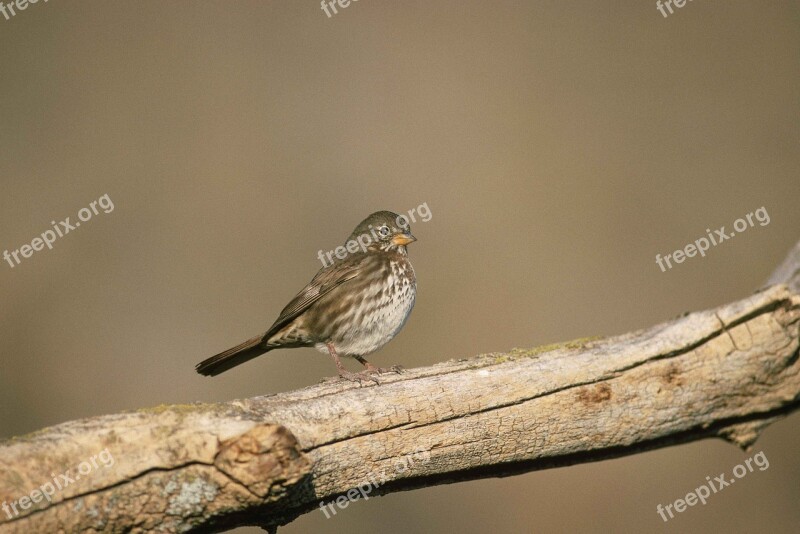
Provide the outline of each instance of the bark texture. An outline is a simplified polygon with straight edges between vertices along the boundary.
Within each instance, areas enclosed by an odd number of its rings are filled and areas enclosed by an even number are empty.
[[[0,506],[0,532],[213,532],[244,525],[259,525],[271,530],[333,499],[354,499],[449,482],[507,475],[637,453],[644,450],[711,437],[721,437],[743,448],[751,447],[764,427],[800,407],[800,242],[762,290],[739,301],[710,310],[691,313],[650,328],[610,338],[580,340],[551,346],[482,355],[381,377],[381,385],[359,385],[333,379],[295,392],[220,403],[166,406],[69,422],[0,443]]]

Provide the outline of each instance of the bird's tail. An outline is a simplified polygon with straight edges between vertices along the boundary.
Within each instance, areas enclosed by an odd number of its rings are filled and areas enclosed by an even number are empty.
[[[262,354],[268,351],[272,348],[263,345],[264,336],[262,334],[203,361],[196,366],[196,370],[199,374],[207,376],[215,376]]]

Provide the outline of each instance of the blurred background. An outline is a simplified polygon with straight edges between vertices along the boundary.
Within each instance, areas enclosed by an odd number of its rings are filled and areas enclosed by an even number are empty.
[[[115,206],[14,267],[0,262],[0,439],[23,434],[63,421],[166,403],[226,400],[302,388],[336,373],[330,358],[311,349],[276,351],[211,380],[193,372],[195,363],[267,329],[283,306],[322,267],[316,253],[337,247],[365,215],[383,208],[403,213],[426,202],[433,216],[411,226],[419,241],[409,248],[418,279],[417,305],[401,335],[370,359],[378,365],[423,366],[454,358],[591,336],[623,333],[745,297],[761,285],[800,236],[800,68],[800,9],[797,2],[690,2],[665,18],[653,2],[357,1],[328,18],[317,0],[214,2],[83,2],[31,3],[0,26],[0,250],[15,250],[107,193]],[[355,503],[330,519],[314,511],[286,527],[281,533],[534,532],[664,531],[795,532],[800,523],[797,413],[768,428],[752,452],[764,451],[771,465],[665,524],[655,510],[751,456],[715,439],[603,462],[401,493]],[[654,260],[763,206],[771,219],[663,273]]]

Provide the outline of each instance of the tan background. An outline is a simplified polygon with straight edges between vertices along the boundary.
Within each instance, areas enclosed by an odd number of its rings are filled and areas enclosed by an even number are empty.
[[[106,192],[116,207],[13,268],[0,262],[0,437],[18,435],[70,419],[166,403],[222,400],[301,388],[336,372],[328,358],[310,349],[275,352],[212,380],[194,374],[194,363],[263,330],[320,266],[316,253],[339,245],[363,216],[381,208],[402,212],[427,202],[434,217],[412,227],[419,240],[409,250],[419,278],[418,305],[401,335],[373,358],[378,365],[421,366],[484,352],[629,331],[743,297],[759,286],[800,236],[800,101],[800,12],[796,2],[691,2],[665,20],[651,2],[359,1],[328,20],[316,0],[257,2],[53,2],[31,5],[8,22],[0,18],[0,250],[17,248]],[[358,502],[328,521],[318,511],[302,517],[282,533],[653,531],[793,532],[800,523],[797,414],[769,428],[753,452],[764,451],[771,468],[750,475],[665,525],[655,511],[749,456],[720,441],[706,441],[601,463],[409,492]],[[655,265],[655,255],[668,253],[764,205],[772,220],[664,273]]]

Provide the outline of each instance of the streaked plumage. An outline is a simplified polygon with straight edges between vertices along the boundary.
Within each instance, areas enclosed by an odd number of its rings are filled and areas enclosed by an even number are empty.
[[[196,368],[200,374],[214,376],[270,350],[278,348],[314,347],[332,356],[342,377],[354,380],[375,379],[362,374],[350,373],[343,368],[338,355],[352,356],[365,365],[369,373],[384,371],[366,361],[363,357],[376,351],[390,341],[403,327],[414,305],[416,290],[416,276],[407,255],[406,245],[415,240],[408,226],[398,225],[398,215],[386,210],[372,214],[358,225],[346,242],[368,234],[373,241],[365,251],[358,250],[320,270],[308,285],[289,302],[272,326],[266,332],[200,363]]]

